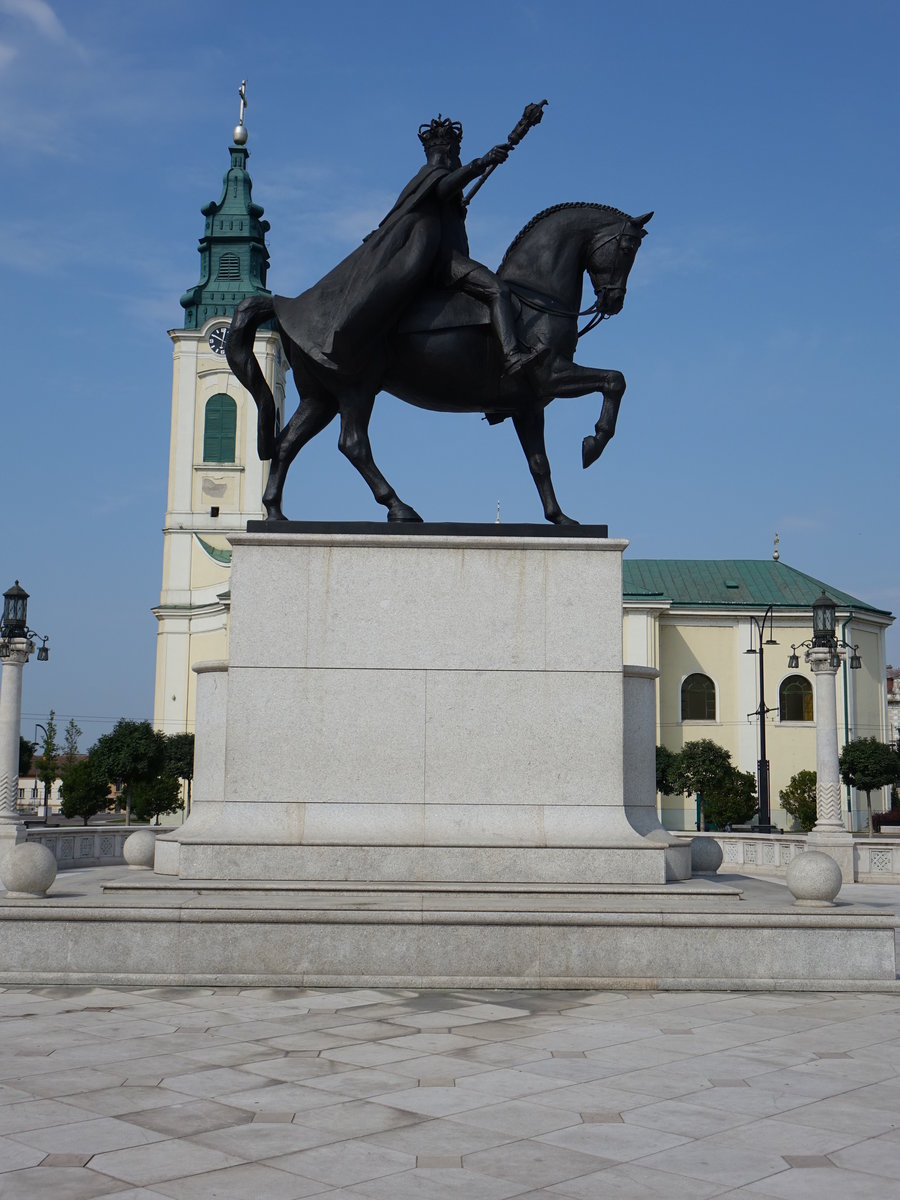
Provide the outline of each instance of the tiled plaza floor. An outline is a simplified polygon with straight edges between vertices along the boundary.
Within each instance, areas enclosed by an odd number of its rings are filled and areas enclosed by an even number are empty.
[[[895,993],[419,992],[410,990],[0,987],[0,1197],[4,1200],[157,1200],[285,1200],[318,1195],[333,1200],[650,1200],[705,1200],[712,1197],[881,1200],[900,1193],[900,996]],[[855,887],[852,899],[895,906],[900,889]]]

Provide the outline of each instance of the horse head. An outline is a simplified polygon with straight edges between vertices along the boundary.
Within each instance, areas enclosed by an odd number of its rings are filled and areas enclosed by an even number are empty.
[[[586,270],[590,278],[597,300],[597,312],[600,319],[619,313],[623,307],[627,286],[627,279],[638,249],[647,232],[644,227],[654,215],[652,211],[637,217],[625,216],[611,225],[607,225],[590,241],[587,252]]]

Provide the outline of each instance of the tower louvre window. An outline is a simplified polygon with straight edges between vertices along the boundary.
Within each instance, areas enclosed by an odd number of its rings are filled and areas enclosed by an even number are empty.
[[[233,398],[224,394],[216,394],[206,402],[205,413],[203,451],[203,462],[233,463],[235,459],[237,405]]]
[[[236,254],[230,253],[226,253],[221,256],[219,263],[217,277],[219,279],[236,280],[240,278],[240,259]]]

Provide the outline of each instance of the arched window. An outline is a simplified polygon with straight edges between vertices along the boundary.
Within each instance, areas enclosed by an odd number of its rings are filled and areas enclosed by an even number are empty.
[[[703,674],[695,673],[686,677],[681,687],[681,721],[700,720],[716,720],[716,694],[715,685],[711,678]]]
[[[813,689],[810,681],[803,676],[792,675],[783,680],[779,688],[779,708],[781,721],[813,721]]]
[[[205,415],[203,449],[203,462],[233,463],[235,459],[236,425],[237,406],[234,399],[224,394],[216,394],[208,400],[205,409]]]

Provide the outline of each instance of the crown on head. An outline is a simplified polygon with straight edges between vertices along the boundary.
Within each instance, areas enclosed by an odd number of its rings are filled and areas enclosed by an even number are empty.
[[[430,123],[423,124],[419,127],[418,136],[426,151],[435,146],[452,146],[458,149],[461,143],[463,131],[461,123],[445,118],[439,113],[437,118],[432,119]]]

